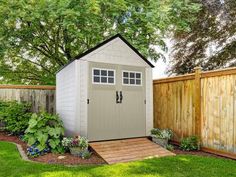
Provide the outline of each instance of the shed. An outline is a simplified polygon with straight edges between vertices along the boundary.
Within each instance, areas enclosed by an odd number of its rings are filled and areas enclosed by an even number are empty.
[[[153,102],[152,79],[152,69],[153,65],[143,56],[129,43],[120,35],[118,34],[99,44],[95,47],[87,51],[65,66],[56,74],[56,110],[62,119],[66,130],[66,135],[79,135],[86,136],[90,141],[94,141],[148,136],[153,126]]]

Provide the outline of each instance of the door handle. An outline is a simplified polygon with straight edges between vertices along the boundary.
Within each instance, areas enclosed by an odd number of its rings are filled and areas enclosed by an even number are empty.
[[[122,103],[123,97],[122,91],[120,91],[120,103]]]
[[[116,92],[116,103],[120,103],[119,100],[119,95],[117,90]]]

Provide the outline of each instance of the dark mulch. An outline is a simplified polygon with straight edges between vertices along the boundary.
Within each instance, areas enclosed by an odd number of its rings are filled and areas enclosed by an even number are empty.
[[[77,157],[74,156],[69,153],[61,154],[50,153],[34,158],[28,158],[31,160],[44,163],[56,164],[73,165],[86,165],[101,164],[105,164],[105,161],[93,151],[92,150],[92,154],[90,158],[88,159],[84,159]],[[0,132],[0,141],[4,141],[13,142],[19,144],[20,144],[23,148],[26,153],[27,145],[27,144],[19,139],[19,137],[15,136],[10,136],[4,132]],[[57,158],[60,156],[64,156],[64,158],[62,159]]]
[[[210,153],[199,150],[200,151],[184,151],[179,148],[179,146],[175,145],[174,144],[174,149],[173,153],[177,154],[178,155],[195,155],[209,157],[214,157],[219,158],[230,159],[226,157],[225,157]]]

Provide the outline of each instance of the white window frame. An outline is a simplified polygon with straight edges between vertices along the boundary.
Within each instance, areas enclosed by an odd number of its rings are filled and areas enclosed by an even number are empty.
[[[116,83],[116,70],[115,69],[101,68],[97,68],[93,67],[92,70],[92,84],[103,85],[115,85]],[[107,77],[106,75],[107,79],[107,83],[105,83],[101,82],[101,76],[102,78],[101,71],[102,70],[106,70],[107,72]],[[114,76],[113,77],[109,76],[111,77],[108,76],[108,71],[113,71],[114,72]],[[94,82],[94,76],[96,76],[100,78],[100,82]],[[99,75],[94,75],[94,70],[99,70],[100,71],[100,75],[98,76]],[[114,83],[108,83],[108,78],[113,78],[114,78]]]
[[[142,72],[138,71],[124,70],[122,70],[122,85],[127,86],[142,86],[143,81],[141,80],[143,80],[142,76]],[[124,79],[128,79],[128,80],[132,79],[130,77],[130,73],[134,73],[135,74],[134,81],[135,79],[135,84],[130,84],[130,82],[129,80],[129,84],[124,83]],[[136,82],[136,75],[137,73],[140,74],[140,85],[137,85]],[[128,78],[126,77],[124,77],[124,72],[128,72]]]

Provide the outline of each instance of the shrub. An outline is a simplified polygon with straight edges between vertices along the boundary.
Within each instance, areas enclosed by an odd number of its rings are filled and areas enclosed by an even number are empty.
[[[49,148],[53,152],[57,152],[62,153],[64,152],[64,148],[61,144],[61,140],[64,134],[64,130],[62,122],[59,117],[58,115],[53,115],[43,112],[39,114],[34,114],[32,115],[30,120],[29,121],[28,127],[25,132],[24,140],[31,146],[34,145],[39,151],[43,151],[45,149]]]
[[[183,138],[181,141],[180,147],[181,149],[186,151],[199,150],[199,141],[197,137],[195,136],[191,136],[189,137]]]
[[[167,144],[166,147],[167,150],[172,151],[174,150],[174,146],[170,144]]]
[[[4,125],[4,129],[12,134],[19,134],[23,133],[26,129],[28,125],[28,122],[32,114],[30,111],[30,109],[31,105],[27,103],[21,103],[14,101],[10,102],[0,102],[0,119],[3,123]]]
[[[170,140],[173,135],[173,132],[169,129],[163,129],[163,130],[156,128],[155,128],[151,130],[151,136],[157,138]]]

